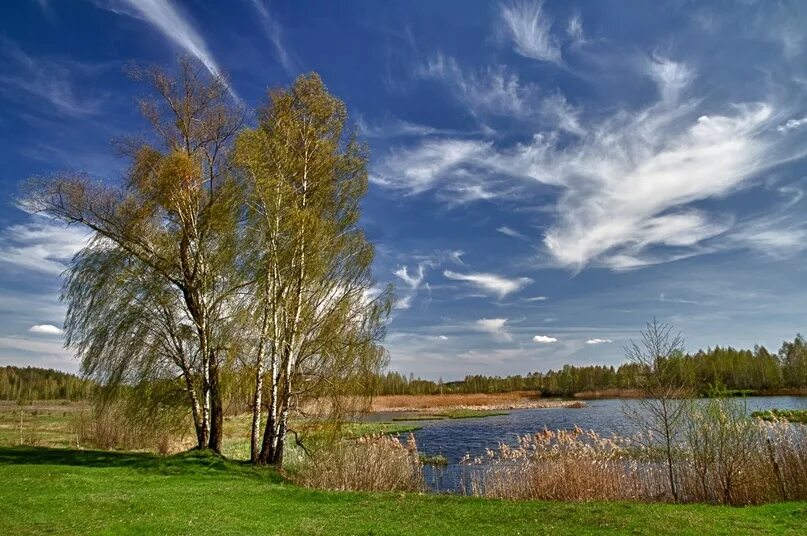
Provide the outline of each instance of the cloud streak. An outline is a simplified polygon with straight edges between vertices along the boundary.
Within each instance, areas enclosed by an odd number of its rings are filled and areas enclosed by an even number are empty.
[[[550,31],[551,21],[543,10],[543,2],[537,0],[532,2],[525,1],[501,5],[500,15],[505,32],[511,38],[515,52],[522,56],[546,62],[562,63],[561,49]]]
[[[262,0],[249,0],[260,17],[265,31],[273,45],[277,57],[287,74],[291,75],[296,74],[299,70],[297,63],[292,57],[284,41],[284,33],[282,28],[275,18],[271,14],[266,3]]]
[[[221,70],[203,37],[197,31],[186,17],[168,0],[99,0],[97,3],[101,8],[145,21],[185,52],[193,56],[201,62],[211,75],[217,77],[222,76]],[[241,101],[229,83],[228,90],[236,100]]]
[[[493,274],[485,273],[467,273],[463,274],[448,270],[444,270],[443,274],[446,278],[454,280],[467,282],[488,293],[495,294],[501,299],[512,293],[516,292],[531,284],[533,280],[529,278],[525,277],[510,279]]]
[[[8,267],[14,267],[18,269],[52,275],[60,275],[67,267],[67,263],[81,248],[85,246],[90,236],[86,231],[73,227],[67,227],[53,223],[43,218],[36,218],[28,223],[12,225],[0,231],[0,265],[4,264]]]

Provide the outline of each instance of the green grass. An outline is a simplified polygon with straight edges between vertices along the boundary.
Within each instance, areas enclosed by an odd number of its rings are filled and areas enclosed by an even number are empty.
[[[784,410],[772,409],[774,410],[760,411],[756,411],[752,413],[752,416],[766,421],[781,420],[787,421],[793,423],[800,423],[807,424],[807,410]]]
[[[88,406],[84,403],[80,403],[60,401],[38,401],[24,405],[4,401],[0,403],[0,446],[16,446],[22,444],[58,447],[76,447],[76,438],[73,420],[78,412],[82,411]]]
[[[448,465],[448,461],[446,457],[441,454],[431,455],[420,453],[419,458],[421,464],[426,465],[439,466],[443,466]]]
[[[279,535],[498,535],[673,534],[803,534],[807,521],[807,503],[785,503],[743,508],[668,504],[519,502],[417,494],[384,494],[313,491],[286,482],[270,469],[258,469],[200,452],[164,458],[151,455],[22,447],[0,449],[0,534],[18,535],[39,534],[256,534]]]

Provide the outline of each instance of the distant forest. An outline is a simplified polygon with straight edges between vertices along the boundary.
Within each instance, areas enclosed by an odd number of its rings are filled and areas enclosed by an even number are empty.
[[[747,391],[770,391],[807,388],[807,340],[799,334],[793,341],[785,342],[777,353],[771,353],[764,347],[758,346],[751,350],[717,347],[673,358],[674,367],[682,383],[703,394],[715,386],[730,390]],[[610,389],[628,390],[637,388],[640,376],[638,364],[626,363],[619,366],[578,366],[566,365],[560,369],[505,377],[477,375],[466,376],[463,380],[446,382],[425,380],[391,371],[376,378],[375,393],[379,395],[461,393],[487,393],[530,390],[539,391],[545,396],[572,396],[577,393]],[[7,366],[0,368],[0,400],[48,400],[59,399],[78,400],[90,397],[94,383],[71,374],[49,369]]]
[[[33,367],[24,367],[6,366],[0,368],[0,400],[11,400],[22,401],[63,399],[64,400],[81,400],[89,397],[94,383],[82,379],[75,375],[51,369],[45,369]]]
[[[713,387],[741,391],[770,391],[807,388],[807,341],[800,334],[792,341],[783,343],[778,353],[771,353],[765,347],[757,346],[752,350],[717,347],[673,358],[672,363],[681,383],[700,393],[706,393]],[[612,366],[579,366],[565,365],[560,369],[506,377],[475,375],[466,376],[463,380],[449,382],[425,380],[390,371],[378,378],[377,394],[487,393],[526,390],[536,390],[547,396],[572,396],[577,393],[610,389],[630,390],[639,387],[640,369],[636,364],[626,363],[616,368]]]

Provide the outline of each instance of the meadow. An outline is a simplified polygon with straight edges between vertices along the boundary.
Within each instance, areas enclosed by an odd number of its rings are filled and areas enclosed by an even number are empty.
[[[619,534],[778,534],[802,534],[807,522],[807,503],[779,503],[741,508],[705,505],[675,505],[659,503],[605,502],[564,503],[540,501],[514,501],[406,493],[337,492],[310,490],[291,483],[271,469],[253,467],[206,453],[194,452],[165,457],[144,453],[127,453],[33,447],[0,448],[0,532],[4,534],[210,534],[397,535],[550,534],[554,535]]]

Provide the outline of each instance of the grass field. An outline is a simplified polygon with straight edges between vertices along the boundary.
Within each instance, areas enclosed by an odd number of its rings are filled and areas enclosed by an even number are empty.
[[[286,482],[270,469],[258,469],[201,453],[190,453],[164,458],[150,455],[24,447],[0,449],[0,534],[227,534],[326,535],[528,535],[635,534],[803,534],[807,523],[807,503],[784,503],[742,508],[668,504],[516,502],[418,494],[382,494],[311,491]]]
[[[91,411],[87,402],[45,401],[37,401],[32,403],[20,406],[13,402],[0,402],[0,447],[22,446],[64,447],[76,447],[78,441],[74,422],[79,413]],[[225,417],[223,454],[228,458],[236,460],[247,460],[249,456],[249,441],[248,432],[251,415],[243,414]],[[344,437],[357,437],[381,432],[391,434],[400,434],[417,430],[419,426],[395,422],[358,422],[345,424],[342,429]],[[194,444],[190,429],[184,438],[178,438],[176,443],[179,448],[188,449]]]

